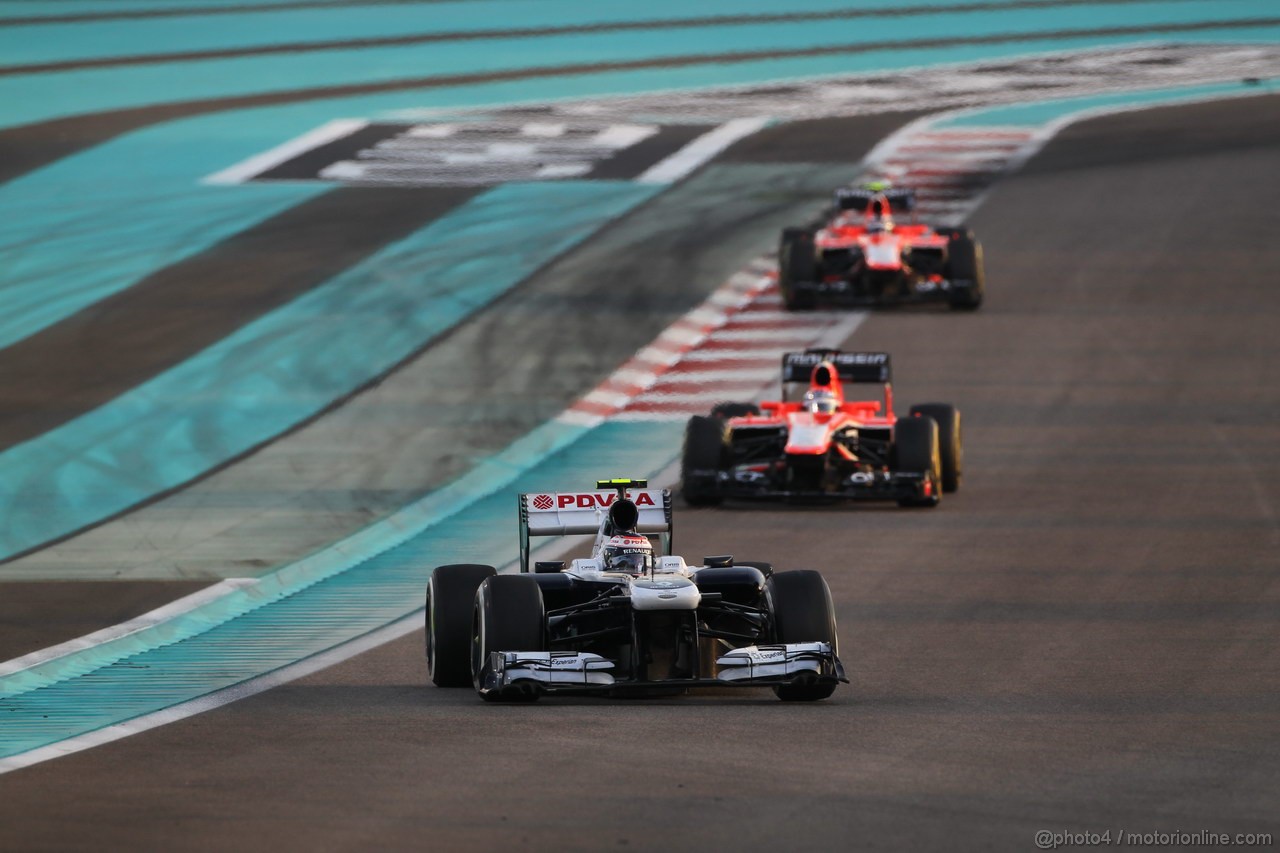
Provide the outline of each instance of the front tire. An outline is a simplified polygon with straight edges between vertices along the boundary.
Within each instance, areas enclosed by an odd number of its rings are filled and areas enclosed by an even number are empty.
[[[773,642],[788,644],[822,642],[829,644],[838,657],[838,638],[834,607],[829,588],[819,572],[811,570],[797,570],[775,573],[769,577],[765,586],[766,599],[773,622]],[[833,683],[800,683],[775,686],[774,691],[778,698],[787,701],[815,701],[829,698],[837,686]]]
[[[757,404],[746,402],[721,402],[714,405],[711,411],[712,417],[728,420],[734,418],[750,416],[759,416],[762,412]]]
[[[425,632],[425,647],[428,677],[437,687],[465,687],[471,685],[470,651],[472,612],[477,590],[484,580],[495,575],[497,571],[491,566],[475,564],[454,564],[436,567],[427,584],[424,622]]]
[[[706,506],[719,504],[722,500],[718,482],[719,473],[726,466],[728,454],[729,430],[725,421],[719,417],[693,416],[687,424],[681,464],[682,494],[686,502],[693,506]]]
[[[963,451],[960,412],[953,405],[937,403],[915,405],[909,410],[912,417],[917,415],[932,418],[938,425],[941,465],[941,482],[943,493],[953,493],[959,490],[963,469]]]
[[[925,475],[928,486],[923,496],[904,498],[897,501],[901,507],[935,507],[940,501],[942,470],[941,454],[937,423],[930,417],[919,416],[897,419],[894,429],[894,444],[892,452],[892,468],[896,471]]]
[[[785,234],[779,254],[779,284],[785,307],[790,311],[811,310],[816,307],[817,297],[813,284],[817,278],[817,260],[813,234],[807,231],[794,230]]]
[[[470,668],[473,687],[481,691],[490,655],[494,651],[544,651],[546,647],[546,614],[540,587],[533,577],[526,575],[493,575],[480,584],[475,596],[472,622]],[[491,691],[479,694],[487,701],[534,701],[538,696],[537,690],[504,692]]]
[[[967,311],[977,310],[983,302],[985,291],[985,278],[983,254],[981,245],[967,231],[952,236],[948,243],[948,258],[946,266],[946,278],[951,281],[968,281],[972,284],[965,289],[952,292],[950,306],[952,310]]]

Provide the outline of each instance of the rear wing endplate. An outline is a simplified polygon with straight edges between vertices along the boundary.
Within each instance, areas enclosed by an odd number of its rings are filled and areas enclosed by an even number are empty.
[[[617,488],[577,492],[545,492],[521,493],[518,497],[521,572],[529,572],[531,538],[537,536],[557,536],[597,534],[607,516],[610,507],[620,494]],[[626,497],[635,503],[639,514],[636,530],[641,534],[658,534],[663,554],[672,555],[672,512],[670,491],[665,489],[627,489]]]
[[[841,352],[837,350],[810,349],[803,352],[785,353],[782,359],[782,384],[803,382],[809,383],[814,367],[826,360],[834,366],[841,381],[853,383],[887,383],[891,381],[891,367],[890,354],[883,352]]]

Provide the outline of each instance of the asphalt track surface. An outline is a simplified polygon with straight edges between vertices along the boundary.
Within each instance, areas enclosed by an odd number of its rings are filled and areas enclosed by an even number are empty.
[[[686,555],[719,552],[824,570],[837,601],[843,655],[854,683],[816,706],[785,706],[767,694],[730,692],[652,701],[545,701],[534,706],[486,707],[470,692],[426,687],[420,633],[256,697],[145,734],[0,777],[0,846],[7,849],[226,848],[635,849],[1032,849],[1035,831],[1279,831],[1280,656],[1273,637],[1280,609],[1276,554],[1280,548],[1280,339],[1272,206],[1280,190],[1280,134],[1273,97],[1140,112],[1070,127],[1022,171],[999,186],[972,222],[988,248],[989,304],[971,317],[930,311],[879,313],[862,325],[851,344],[893,351],[900,401],[954,400],[965,412],[967,463],[963,490],[934,512],[862,507],[681,510],[677,546]]]

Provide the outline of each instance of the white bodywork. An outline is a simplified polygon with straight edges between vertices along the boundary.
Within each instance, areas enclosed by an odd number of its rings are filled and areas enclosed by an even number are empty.
[[[636,577],[628,574],[605,571],[601,560],[594,557],[573,560],[566,572],[590,581],[616,580],[620,585],[625,582],[626,592],[630,597],[634,609],[643,611],[658,610],[695,610],[701,602],[701,594],[691,578],[693,572],[681,556],[665,556],[657,559],[653,572]]]
[[[897,240],[884,237],[861,237],[858,241],[861,245],[867,265],[870,269],[886,270],[897,269],[901,267],[901,250]]]
[[[720,668],[717,678],[724,681],[746,681],[763,678],[788,677],[807,671],[818,673],[822,671],[823,662],[835,656],[831,645],[823,642],[798,644],[781,644],[743,647],[730,651],[716,661]]]
[[[529,651],[525,652],[493,652],[500,660],[494,662],[509,680],[527,679],[546,685],[567,686],[606,686],[614,683],[614,678],[606,671],[614,667],[613,662],[595,654],[578,652]]]

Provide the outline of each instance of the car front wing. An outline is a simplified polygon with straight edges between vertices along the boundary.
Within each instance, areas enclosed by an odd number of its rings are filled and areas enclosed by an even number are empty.
[[[546,693],[550,694],[607,693],[631,688],[736,686],[759,687],[786,685],[798,682],[847,682],[843,667],[830,644],[817,642],[797,644],[773,644],[743,647],[727,652],[717,660],[719,671],[717,677],[646,680],[616,679],[609,671],[615,663],[595,654],[566,651],[496,651],[491,653],[478,687],[480,693],[514,694]]]

